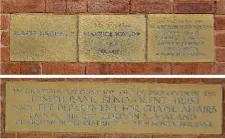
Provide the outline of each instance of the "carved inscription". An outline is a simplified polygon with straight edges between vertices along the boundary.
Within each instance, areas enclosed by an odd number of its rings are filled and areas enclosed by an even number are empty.
[[[146,28],[145,17],[142,15],[83,15],[79,17],[79,60],[82,62],[145,62],[145,40],[146,36],[145,29]]]
[[[11,39],[10,44],[11,42],[10,49],[10,57],[11,61],[55,61],[76,62],[76,47],[77,41],[76,43],[77,30],[76,26],[77,22],[77,15],[64,15],[42,14],[16,14],[11,16],[11,25],[10,29],[11,29],[10,33]]]
[[[213,62],[214,58],[213,59],[214,54],[213,43],[213,15],[201,15],[195,14],[197,15],[191,14],[187,15],[175,14],[177,15],[171,14],[154,14],[148,15],[148,61],[173,62]]]
[[[102,132],[123,133],[160,133],[183,134],[218,134],[222,133],[222,90],[221,85],[195,85],[171,84],[123,83],[107,83],[101,82],[97,83],[89,82],[7,82],[6,91],[6,132],[30,131],[61,132],[83,132],[98,133]]]

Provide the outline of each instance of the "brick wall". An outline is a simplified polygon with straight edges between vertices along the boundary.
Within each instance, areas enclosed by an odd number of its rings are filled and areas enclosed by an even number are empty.
[[[30,74],[107,74],[225,74],[225,1],[223,0],[38,0],[22,0],[18,1],[14,0],[2,0],[1,13],[2,11],[1,20],[1,73],[4,74],[19,74],[23,75]],[[14,62],[10,61],[10,48],[9,44],[10,40],[9,32],[10,24],[9,26],[10,15],[17,13],[44,13],[67,14],[102,14],[106,13],[119,14],[161,14],[159,13],[170,14],[172,13],[177,14],[214,14],[214,21],[215,29],[214,34],[215,42],[214,46],[216,53],[215,58],[215,62],[201,63],[194,62],[184,63],[161,63],[157,62],[133,63],[90,63],[68,62]]]
[[[44,137],[48,138],[67,137],[99,137],[130,137],[143,137],[148,138],[146,137],[161,138],[165,138],[169,137],[173,138],[182,137],[189,138],[187,137],[200,138],[215,138],[219,137],[221,138],[225,138],[225,109],[223,109],[223,134],[219,135],[203,135],[205,134],[197,135],[191,135],[193,134],[185,135],[175,135],[155,134],[111,134],[104,134],[76,133],[45,133],[37,132],[9,133],[5,133],[4,130],[4,124],[5,126],[4,120],[5,116],[6,116],[4,112],[5,110],[5,82],[10,81],[29,81],[33,82],[44,81],[55,81],[53,82],[62,81],[68,82],[71,81],[86,81],[90,82],[90,81],[94,82],[99,81],[105,82],[130,83],[134,82],[151,83],[158,83],[179,84],[221,84],[223,87],[223,91],[224,95],[223,100],[223,108],[225,108],[225,79],[181,79],[170,78],[166,79],[2,79],[1,82],[1,99],[0,97],[1,103],[1,130],[0,130],[2,133],[1,137],[12,137],[10,138],[17,137],[19,138],[24,137],[26,138],[31,137],[37,137],[39,138]]]

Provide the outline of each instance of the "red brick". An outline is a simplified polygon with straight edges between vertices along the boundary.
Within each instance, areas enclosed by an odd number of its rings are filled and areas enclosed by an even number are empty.
[[[157,82],[160,83],[171,83],[169,84],[176,83],[182,83],[180,84],[185,83],[201,83],[201,79],[197,78],[169,78],[165,79],[167,78],[163,78],[161,79],[157,79]]]
[[[17,133],[2,133],[1,137],[4,138],[16,138],[17,137]]]
[[[1,79],[0,82],[0,101],[2,96],[3,98],[3,92],[2,94],[3,89],[2,91],[3,87],[3,83]]]
[[[43,72],[41,73],[46,74],[56,74],[54,75],[60,74],[64,74],[64,64],[62,63],[43,63],[42,68]]]
[[[162,63],[153,63],[151,64],[128,64],[128,74],[171,74],[171,68],[170,64]]]
[[[9,34],[10,33],[6,32],[3,31],[1,35],[1,44],[5,46],[8,46],[9,44]]]
[[[0,122],[0,136],[1,138],[2,130],[3,129],[2,126],[3,125],[1,119]],[[1,118],[2,116],[3,115],[0,116]]]
[[[177,83],[201,83],[201,79],[189,78],[161,78],[157,79],[157,82],[160,83],[170,83],[168,84]]]
[[[23,75],[36,75],[41,74],[41,64],[39,63],[21,63],[20,66],[20,74]]]
[[[94,75],[99,74],[108,74],[109,70],[109,66],[106,64],[90,63],[92,64],[87,64],[86,67],[86,74],[90,74]]]
[[[56,134],[52,133],[18,133],[17,138],[62,138],[62,135],[55,133]]]
[[[16,74],[20,74],[20,63],[2,63],[1,66],[1,74],[14,74],[12,75]]]
[[[0,112],[1,115],[5,115],[5,103],[3,99],[0,100],[1,102],[1,114]]]
[[[225,62],[225,48],[216,48],[216,61],[219,62]]]
[[[4,79],[1,79],[0,83],[1,81],[0,86],[0,100],[2,97],[2,100],[4,100],[5,94],[5,83]]]
[[[12,13],[32,13],[45,12],[45,0],[37,0],[39,1],[35,0],[8,0],[10,1],[9,12]]]
[[[110,64],[109,71],[110,75],[111,74],[123,75],[127,73],[127,65],[126,64],[114,63],[115,64]]]
[[[225,47],[225,32],[223,33],[216,33],[215,36],[215,42],[216,46],[221,47]]]
[[[174,63],[176,64],[172,64],[172,74],[175,74],[173,75],[178,74],[207,74],[211,73],[212,65],[213,64],[203,63],[196,63],[198,64],[194,63]]]
[[[218,30],[225,30],[225,15],[216,15],[215,18],[215,29]]]
[[[138,83],[136,82],[141,83],[139,82],[144,83],[146,82],[147,83],[152,83],[156,82],[156,79],[154,78],[111,78],[111,80],[109,81],[120,83],[132,83],[130,82]]]
[[[0,61],[6,62],[9,61],[9,48],[7,47],[1,47],[1,57]]]
[[[211,63],[196,63],[198,64],[194,64],[194,74],[201,75],[206,74],[210,74],[211,73],[213,64]]]
[[[61,81],[59,82],[63,81],[67,81],[66,80],[65,78],[50,78],[52,79],[46,78],[22,78],[18,81],[28,81],[32,82],[39,81],[37,82],[43,81],[41,82],[50,81],[54,81],[56,82]]]
[[[1,126],[0,124],[1,128],[1,132],[4,133],[4,132],[5,126],[4,128],[5,122],[4,124],[5,120],[4,117],[5,119],[5,114],[3,115],[2,113],[1,115],[0,119],[1,117],[0,122],[1,120]],[[1,133],[0,135],[0,139],[2,137]]]
[[[46,0],[46,12],[55,13],[66,13],[66,9],[67,5],[66,4],[66,0]]]
[[[140,13],[172,13],[173,9],[173,5],[171,0],[131,0],[131,12]]]
[[[85,72],[85,65],[84,64],[74,63],[66,63],[64,66],[64,73],[67,74],[84,74]]]
[[[179,78],[178,77],[177,82],[182,84],[183,82],[185,84],[192,83],[195,84],[193,83],[197,84],[195,83],[201,83],[201,79],[197,78]]]
[[[177,83],[177,78],[157,78],[157,81],[155,82],[160,83],[171,83],[169,84],[173,83]]]
[[[223,130],[224,136],[225,136],[225,135],[224,131],[225,133],[225,118],[224,116],[223,125]],[[224,108],[225,110],[225,107]],[[223,138],[224,138],[224,137],[223,137]]]
[[[176,64],[172,64],[172,74],[193,74],[194,73],[193,70],[193,64],[189,63],[187,64],[183,64],[180,63]]]
[[[4,128],[5,122],[5,114],[1,114],[1,118],[0,116],[1,119],[0,120],[2,125],[0,125],[2,129],[3,130],[1,130],[3,134],[4,132],[5,126]],[[0,139],[2,137],[1,133],[0,135]]]
[[[88,9],[87,6],[88,8],[87,1],[83,0],[67,0],[67,13],[82,13],[87,12]]]
[[[105,1],[99,0],[89,0],[88,3],[88,12],[91,13],[126,13],[126,12],[128,13],[130,9],[128,8],[130,8],[129,4],[129,0],[103,0]]]
[[[111,78],[89,78],[83,79],[85,78],[80,79],[72,78],[68,78],[67,81],[82,81],[95,82],[107,82],[111,80]]]
[[[213,0],[172,0],[175,2],[211,2],[215,0]]]
[[[213,79],[209,78],[207,79],[202,79],[203,84],[204,83],[211,84],[220,84],[225,83],[225,79]]]
[[[216,14],[225,14],[225,0],[216,0]]]
[[[1,2],[2,6],[0,6],[1,8],[1,12],[5,13],[9,13],[10,11],[10,6],[11,0],[1,0],[2,4]]]
[[[196,13],[194,14],[199,13],[214,13],[214,1],[212,0],[196,0],[198,1],[194,0],[175,0],[174,3],[174,13]]]
[[[225,63],[217,63],[213,65],[212,70],[212,74],[218,74],[216,75],[221,74],[225,74]]]
[[[225,84],[223,84],[223,102],[225,105]],[[225,114],[224,116],[224,124],[225,122]],[[224,108],[224,114],[225,112],[225,106]],[[225,127],[225,124],[224,125]],[[225,131],[225,128],[224,129]]]
[[[8,29],[9,23],[9,16],[7,15],[1,15],[1,30],[5,30]]]

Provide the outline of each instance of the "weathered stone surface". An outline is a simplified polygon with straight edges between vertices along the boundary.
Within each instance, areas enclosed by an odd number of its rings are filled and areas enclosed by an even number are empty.
[[[155,133],[178,134],[222,134],[222,85],[182,84],[160,84],[138,83],[121,83],[99,82],[82,82],[6,82],[6,132],[74,132],[103,133]]]
[[[80,15],[79,18],[79,61],[82,62],[145,62],[145,55],[146,33],[146,21],[144,15]]]
[[[214,29],[213,22],[213,15],[205,14],[149,14],[148,17],[148,61],[159,62],[214,62],[214,37],[213,33]]]
[[[77,58],[77,38],[76,40],[77,32],[77,15],[64,15],[42,14],[17,14],[11,16],[11,25],[10,30],[11,28],[10,49],[10,60],[13,61],[56,61],[75,62]]]

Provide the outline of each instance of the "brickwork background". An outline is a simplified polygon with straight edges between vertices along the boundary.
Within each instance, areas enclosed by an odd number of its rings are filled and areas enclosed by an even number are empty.
[[[19,74],[23,75],[30,74],[88,74],[145,74],[210,74],[225,74],[225,0],[37,0],[1,0],[2,4],[1,9],[1,52],[1,74]],[[215,62],[211,63],[152,63],[148,62],[144,63],[73,63],[51,62],[10,62],[9,57],[9,50],[10,48],[9,43],[10,39],[9,32],[10,27],[9,22],[10,14],[14,14],[16,13],[44,13],[67,14],[103,14],[107,13],[116,14],[158,14],[162,13],[169,14],[173,13],[178,14],[214,14],[214,19],[215,29],[214,33],[215,43]]]
[[[36,137],[40,138],[44,137],[48,138],[67,137],[88,137],[92,138],[99,137],[109,137],[107,138],[114,137],[129,137],[136,138],[134,137],[152,138],[150,137],[157,138],[168,138],[166,137],[175,138],[179,137],[190,138],[220,138],[225,138],[225,79],[181,79],[169,78],[167,79],[2,79],[1,82],[1,91],[2,89],[0,101],[1,99],[1,121],[0,119],[1,125],[1,130],[0,130],[2,133],[1,137],[16,137],[20,138],[22,137],[26,138],[31,137]],[[55,82],[59,81],[63,81],[67,82],[72,81],[91,81],[96,82],[94,81],[111,82],[118,82],[129,83],[133,82],[158,83],[179,84],[221,84],[223,87],[223,109],[223,120],[223,134],[219,135],[203,135],[205,134],[199,135],[182,135],[150,134],[116,134],[108,133],[103,134],[75,133],[44,133],[38,132],[18,133],[5,133],[4,130],[5,122],[4,124],[5,112],[5,104],[5,93],[5,82],[8,81],[32,81],[30,82],[37,81],[55,81]]]

